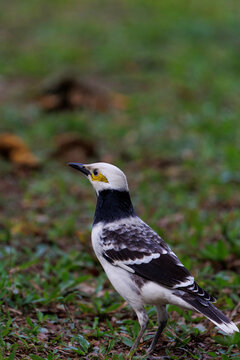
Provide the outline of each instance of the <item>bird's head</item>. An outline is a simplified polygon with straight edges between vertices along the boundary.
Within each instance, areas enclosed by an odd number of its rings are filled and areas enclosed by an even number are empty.
[[[120,169],[113,165],[107,163],[101,162],[90,164],[86,164],[69,162],[68,165],[78,170],[88,177],[89,180],[92,184],[97,194],[103,190],[111,190],[128,191],[128,186],[126,177],[124,173]]]

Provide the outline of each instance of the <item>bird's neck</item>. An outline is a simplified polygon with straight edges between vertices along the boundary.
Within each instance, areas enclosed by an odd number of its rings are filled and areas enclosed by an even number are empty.
[[[130,216],[136,216],[130,197],[129,193],[128,191],[110,190],[102,190],[98,195],[96,208],[93,225],[97,224],[99,222],[104,222],[106,223],[115,221],[120,219],[127,218]]]

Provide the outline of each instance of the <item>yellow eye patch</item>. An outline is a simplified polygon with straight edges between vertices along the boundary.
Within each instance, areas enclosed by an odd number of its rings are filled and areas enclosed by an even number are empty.
[[[108,183],[108,181],[106,177],[102,174],[99,172],[98,171],[97,175],[94,175],[94,173],[91,173],[91,179],[94,181],[99,181],[103,182]]]

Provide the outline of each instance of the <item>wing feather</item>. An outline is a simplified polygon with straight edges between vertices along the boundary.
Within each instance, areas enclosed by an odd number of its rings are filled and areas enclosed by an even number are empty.
[[[181,293],[181,291],[199,297],[199,301],[205,302],[206,301],[214,302],[215,298],[210,295],[197,284],[189,271],[184,266],[177,257],[166,244],[157,233],[153,231],[150,227],[137,217],[133,217],[131,222],[119,222],[115,224],[107,225],[103,229],[101,237],[104,258],[112,264],[120,267],[130,272],[138,275],[147,280],[155,282]]]
[[[105,226],[101,235],[103,250],[103,256],[115,266],[125,267],[126,266],[137,274],[144,278],[161,284],[170,288],[175,288],[183,285],[187,286],[193,284],[194,280],[189,271],[182,264],[177,257],[165,243],[158,234],[153,231],[150,227],[138,218],[136,223],[128,224],[121,223],[117,225]]]

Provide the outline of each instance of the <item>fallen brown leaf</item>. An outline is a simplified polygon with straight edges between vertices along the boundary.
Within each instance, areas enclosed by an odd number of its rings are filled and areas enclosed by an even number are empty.
[[[53,157],[56,157],[66,162],[69,161],[75,161],[88,162],[89,158],[96,156],[96,152],[95,145],[92,141],[81,138],[78,134],[72,133],[64,133],[59,135],[55,139],[56,146],[56,150],[53,154]]]
[[[112,93],[106,90],[106,88],[99,84],[90,80],[76,79],[73,77],[63,77],[47,87],[39,97],[37,100],[38,104],[46,111],[58,111],[80,109],[88,109],[101,112],[107,111],[111,108],[115,108],[119,110],[124,110],[127,106],[127,97],[118,93]]]
[[[1,134],[0,135],[0,155],[4,156],[6,158],[11,162],[19,167],[28,168],[35,168],[39,167],[40,163],[39,159],[33,154],[30,151],[28,147],[25,143],[21,138],[14,134],[8,133],[3,133]]]

